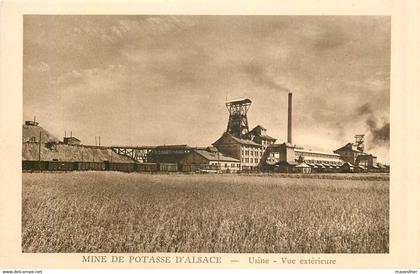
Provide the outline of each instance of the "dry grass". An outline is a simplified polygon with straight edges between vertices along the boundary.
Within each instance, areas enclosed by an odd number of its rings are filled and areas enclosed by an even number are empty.
[[[47,173],[23,174],[22,235],[22,247],[24,252],[222,252],[283,253],[387,253],[389,249],[389,182],[385,180],[370,181],[272,177],[225,175],[162,175],[128,174],[113,172],[75,172],[57,174]]]

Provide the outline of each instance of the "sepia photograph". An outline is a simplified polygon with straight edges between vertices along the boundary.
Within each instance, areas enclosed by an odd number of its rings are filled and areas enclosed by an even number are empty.
[[[390,183],[390,120],[391,16],[299,15],[59,15],[25,14],[23,18],[22,135],[21,253],[215,253],[390,254]]]

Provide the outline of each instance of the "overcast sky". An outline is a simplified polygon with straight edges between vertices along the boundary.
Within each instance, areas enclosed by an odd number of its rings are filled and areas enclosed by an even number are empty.
[[[193,146],[206,146],[218,139],[227,126],[228,113],[224,105],[225,100],[248,97],[253,102],[248,113],[250,128],[260,124],[268,129],[268,134],[283,142],[287,139],[287,88],[293,92],[293,142],[308,149],[330,151],[354,140],[354,134],[365,133],[368,150],[378,155],[380,162],[389,162],[390,48],[390,17],[298,16],[33,16],[24,16],[24,119],[32,119],[35,114],[42,126],[58,137],[63,137],[65,129],[86,144],[94,144],[96,136],[100,136],[103,145],[131,145],[186,144]]]

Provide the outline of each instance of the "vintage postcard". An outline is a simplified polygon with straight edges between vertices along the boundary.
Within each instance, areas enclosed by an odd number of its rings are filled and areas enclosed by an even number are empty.
[[[29,3],[5,2],[2,7],[2,142],[1,199],[0,269],[94,268],[371,268],[415,269],[420,267],[419,229],[418,170],[414,170],[414,151],[418,150],[414,121],[418,93],[408,89],[415,78],[406,63],[415,43],[415,4],[384,1],[349,2],[340,6],[331,1],[292,3],[269,3],[265,6],[255,2],[244,5],[173,3],[160,2],[98,3],[85,1],[76,3]]]

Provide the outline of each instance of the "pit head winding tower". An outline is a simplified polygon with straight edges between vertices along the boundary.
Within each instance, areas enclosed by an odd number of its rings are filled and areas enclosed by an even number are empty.
[[[242,139],[246,138],[249,131],[247,116],[247,112],[252,102],[250,99],[240,99],[226,102],[226,106],[229,112],[229,119],[227,128],[227,132],[235,137]]]

